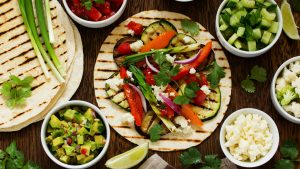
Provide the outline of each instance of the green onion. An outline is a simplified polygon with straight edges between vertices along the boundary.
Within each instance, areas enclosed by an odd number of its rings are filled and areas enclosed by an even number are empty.
[[[39,62],[46,78],[47,79],[51,78],[50,77],[50,73],[49,75],[48,69],[40,52],[35,40],[33,36],[33,34],[30,28],[27,17],[26,12],[24,5],[24,0],[18,0],[19,6],[23,19],[24,24],[27,32],[31,41],[34,51],[37,56]]]
[[[51,57],[54,64],[62,76],[65,76],[66,74],[64,67],[60,62],[60,61],[55,53],[55,52],[49,40],[49,35],[47,31],[47,28],[45,20],[43,2],[42,0],[35,0],[35,4],[36,8],[37,16],[40,29],[40,31],[44,40],[46,48],[47,48],[48,52]]]
[[[43,47],[42,43],[41,42],[38,34],[33,11],[32,0],[23,0],[21,1],[25,1],[25,9],[27,16],[29,25],[33,34],[33,36],[40,51],[44,59],[47,63],[48,65],[51,69],[59,82],[63,83],[65,82],[64,79],[54,65],[51,60],[47,53]]]
[[[51,42],[52,44],[55,43],[55,40],[53,28],[52,21],[51,17],[50,4],[49,0],[45,0],[45,6],[46,16],[48,29],[49,35],[50,44]]]

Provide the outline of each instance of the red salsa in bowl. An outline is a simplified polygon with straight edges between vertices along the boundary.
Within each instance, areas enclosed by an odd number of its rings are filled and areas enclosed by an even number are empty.
[[[115,14],[120,8],[123,3],[123,0],[67,0],[67,3],[72,12],[79,17],[86,20],[91,21],[101,21],[109,18]]]

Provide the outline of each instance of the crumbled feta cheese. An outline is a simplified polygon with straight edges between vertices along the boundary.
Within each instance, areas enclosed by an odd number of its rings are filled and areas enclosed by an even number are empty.
[[[299,88],[300,90],[300,77],[298,78],[292,82],[292,86],[296,88]]]
[[[202,85],[200,89],[207,95],[209,95],[211,91],[210,90],[208,86],[207,85],[203,85],[203,87]]]
[[[175,63],[174,62],[176,58],[176,55],[172,56],[170,54],[166,54],[166,60],[171,63]]]
[[[131,34],[129,35],[134,36],[134,34],[135,34],[133,30],[129,29],[128,30],[128,34]]]
[[[284,68],[283,73],[283,77],[287,82],[291,82],[295,80],[297,77],[296,73],[293,72],[286,68]]]
[[[278,91],[282,89],[288,85],[284,78],[278,78],[276,81],[276,88]]]
[[[153,90],[154,95],[155,95],[157,100],[163,102],[163,100],[159,94],[161,93],[163,95],[167,97],[168,97],[168,93],[164,93],[164,92],[166,88],[166,85],[165,87],[161,86],[160,87],[158,86],[152,85],[154,86],[151,86]]]
[[[129,113],[125,113],[127,114],[124,114],[121,116],[119,120],[120,120],[121,124],[126,125],[133,125],[134,121],[134,117]]]
[[[131,81],[134,81],[133,77],[132,74],[133,76],[132,72],[131,72],[127,70],[126,73],[128,77],[129,77]]]
[[[182,116],[177,116],[177,118],[176,116],[174,120],[175,122],[175,123],[179,125],[183,128],[187,127],[188,125],[188,121]]]
[[[189,70],[190,75],[191,74],[195,74],[196,73],[196,69],[192,68]]]
[[[300,88],[295,88],[295,93],[297,93],[300,97]]]
[[[296,63],[291,63],[290,66],[290,70],[295,73],[298,74],[300,74],[300,63],[298,62],[294,62]]]
[[[284,106],[283,107],[286,111],[293,114],[296,118],[300,118],[300,103],[294,102],[293,101],[290,105]]]
[[[238,116],[232,124],[225,126],[225,132],[226,130],[225,138],[226,142],[225,145],[229,150],[233,157],[241,161],[245,161],[250,160],[251,162],[255,161],[264,156],[268,153],[271,148],[272,144],[272,135],[268,126],[267,121],[262,118],[262,116],[255,114],[251,114],[243,115],[243,114]]]
[[[191,42],[191,38],[189,36],[185,36],[183,39],[184,43],[187,44]]]
[[[169,92],[169,96],[175,96],[175,92],[171,92],[170,94]]]
[[[174,122],[179,125],[181,126],[175,130],[177,131],[175,132],[179,133],[186,134],[184,135],[190,134],[194,132],[193,128],[189,125],[189,121],[187,120],[182,116],[177,116],[176,118],[175,116]]]
[[[140,51],[140,50],[143,46],[143,42],[141,40],[137,40],[136,42],[130,44],[130,47],[132,51],[136,52]]]
[[[114,91],[118,91],[121,89],[119,88],[122,84],[123,86],[123,79],[115,77],[116,78],[112,78],[105,81],[105,83],[109,85],[111,89],[116,90]]]

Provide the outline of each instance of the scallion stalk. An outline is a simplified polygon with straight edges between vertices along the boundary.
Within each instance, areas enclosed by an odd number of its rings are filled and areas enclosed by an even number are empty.
[[[52,22],[50,7],[50,3],[49,0],[45,0],[44,3],[45,1],[45,9],[47,22],[47,26],[48,30],[50,43],[53,43],[51,44],[55,43],[55,39],[53,27]]]
[[[62,76],[65,76],[66,74],[64,67],[61,63],[56,54],[49,40],[49,35],[47,31],[47,28],[45,20],[43,2],[42,0],[35,0],[35,4],[38,21],[40,29],[40,31],[45,43],[45,45],[50,56],[51,57],[54,64]]]
[[[32,44],[34,51],[37,56],[39,62],[46,78],[47,79],[51,78],[50,77],[50,75],[48,69],[42,56],[37,45],[32,32],[29,25],[25,8],[24,4],[24,0],[18,0],[19,6],[23,20],[25,27]]]
[[[35,20],[32,3],[32,0],[22,0],[26,2],[24,4],[27,17],[30,28],[33,34],[33,36],[38,47],[44,59],[47,63],[50,68],[53,72],[55,76],[59,82],[64,83],[65,81],[64,79],[54,65],[51,60],[47,53],[43,47],[42,43],[41,42],[38,34],[36,25]]]

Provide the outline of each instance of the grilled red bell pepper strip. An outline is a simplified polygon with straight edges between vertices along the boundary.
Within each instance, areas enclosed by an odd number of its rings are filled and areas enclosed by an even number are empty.
[[[143,117],[143,113],[144,113],[141,99],[139,95],[135,90],[131,88],[129,84],[124,84],[123,87],[124,92],[130,107],[131,113],[135,120],[135,123],[137,126],[141,126],[142,121]]]
[[[209,55],[211,51],[212,47],[212,41],[209,41],[201,50],[201,51],[198,56],[196,60],[193,62],[189,64],[187,64],[182,67],[177,75],[172,77],[173,80],[179,80],[181,79],[188,74],[189,74],[189,72],[191,68],[195,68],[196,69]]]
[[[203,102],[204,103],[207,96],[202,90],[198,90],[196,93],[196,96],[193,100],[194,103],[198,106],[202,106]]]
[[[120,69],[120,77],[123,79],[128,78],[127,71],[125,67],[123,66],[121,66]]]

